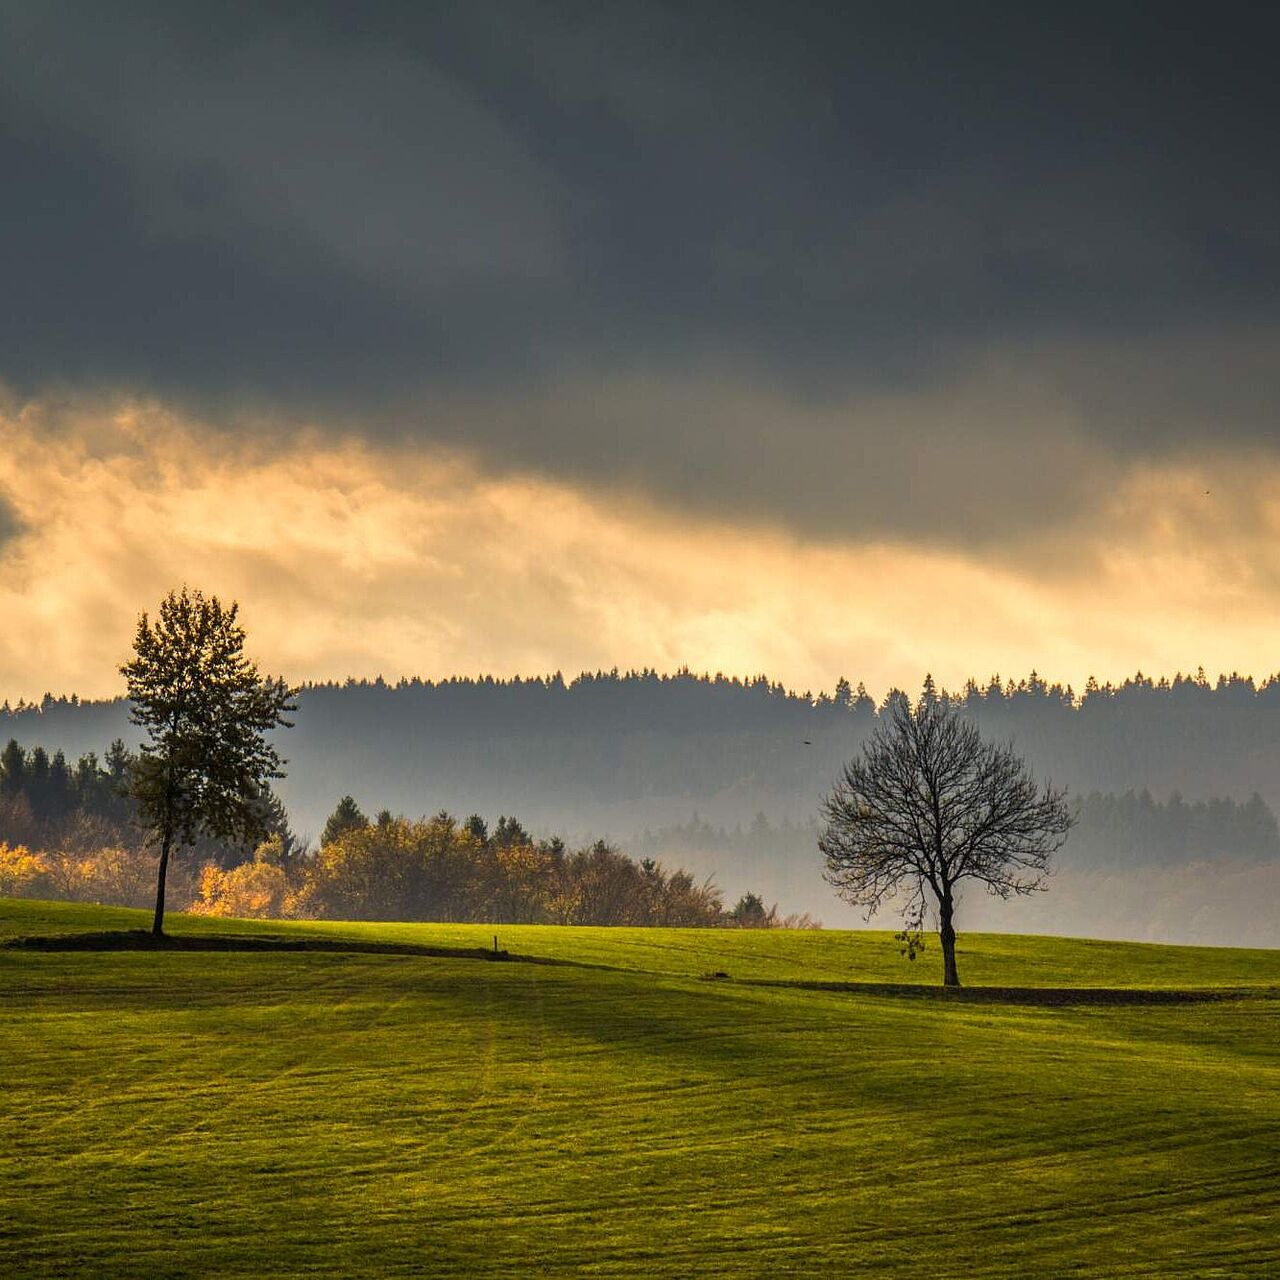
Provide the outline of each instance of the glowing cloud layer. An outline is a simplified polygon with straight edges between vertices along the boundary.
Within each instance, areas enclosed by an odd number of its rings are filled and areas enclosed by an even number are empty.
[[[29,404],[0,415],[0,507],[7,508],[0,545],[0,697],[37,697],[47,689],[93,696],[117,693],[136,615],[182,581],[240,600],[256,657],[294,680],[383,674],[526,673],[633,665],[767,673],[797,688],[829,688],[842,673],[880,693],[893,683],[915,688],[926,669],[945,682],[1032,670],[1069,681],[1195,668],[1271,671],[1280,616],[1280,468],[1260,457],[1202,457],[1121,472],[1096,509],[997,556],[907,543],[809,541],[767,528],[691,519],[635,498],[524,475],[487,473],[464,454],[385,446],[310,432],[219,433],[156,405],[94,408]]]

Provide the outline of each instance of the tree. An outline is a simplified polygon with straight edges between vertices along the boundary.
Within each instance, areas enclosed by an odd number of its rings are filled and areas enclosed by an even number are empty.
[[[528,844],[532,841],[528,833],[518,819],[504,815],[499,817],[493,836],[493,842],[495,846],[500,848]]]
[[[48,783],[48,807],[50,817],[56,821],[65,817],[70,807],[72,787],[72,775],[63,751],[59,748],[51,759]]]
[[[50,790],[50,761],[46,750],[41,746],[35,746],[29,758],[29,765],[26,784],[28,797],[36,818],[42,822],[48,817],[48,810]]]
[[[985,742],[974,724],[928,689],[913,709],[904,696],[890,703],[859,756],[846,765],[822,808],[826,824],[818,845],[826,860],[825,878],[846,901],[864,908],[869,919],[886,900],[900,901],[912,953],[931,903],[936,914],[944,961],[944,985],[957,988],[954,917],[960,886],[974,881],[1002,899],[1043,889],[1052,854],[1063,844],[1074,821],[1063,790],[1039,786],[1011,746]]]
[[[322,832],[320,840],[321,847],[333,843],[348,831],[363,829],[369,825],[368,819],[352,796],[348,794],[342,797],[327,820]]]
[[[16,796],[24,790],[27,759],[25,749],[12,737],[0,754],[0,795]]]
[[[728,916],[738,926],[744,928],[771,928],[777,923],[777,911],[776,904],[771,908],[766,906],[764,900],[755,892],[748,892],[741,896]]]
[[[128,774],[134,758],[121,739],[117,738],[111,743],[105,756],[106,771],[113,785],[119,790],[123,790],[127,784]]]
[[[262,811],[260,827],[262,835],[276,843],[280,865],[287,868],[297,866],[308,854],[308,839],[300,836],[292,829],[287,811],[282,801],[272,788],[268,787],[258,798]]]
[[[282,777],[282,759],[265,735],[290,723],[284,713],[294,710],[293,691],[282,680],[263,679],[244,653],[245,630],[237,623],[238,607],[184,588],[163,600],[154,623],[143,612],[136,630],[133,659],[121,668],[133,706],[130,720],[145,731],[148,739],[130,770],[128,785],[149,840],[160,848],[153,934],[162,935],[167,868],[173,848],[192,844],[201,835],[249,842],[265,834],[263,795],[273,779]]]

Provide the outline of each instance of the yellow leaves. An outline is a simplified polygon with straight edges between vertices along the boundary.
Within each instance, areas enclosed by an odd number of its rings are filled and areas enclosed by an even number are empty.
[[[283,866],[285,859],[285,854],[283,837],[278,831],[258,845],[254,852],[253,861],[277,867]]]
[[[531,845],[513,845],[496,850],[495,859],[498,866],[506,876],[519,878],[539,876],[546,873],[552,865],[551,855],[546,851]]]
[[[639,864],[604,844],[569,852],[558,842],[539,844],[524,836],[508,844],[481,838],[440,815],[417,822],[396,818],[349,830],[322,846],[313,857],[286,859],[278,836],[259,845],[252,859],[227,870],[211,862],[199,867],[180,855],[170,866],[176,908],[203,916],[269,919],[307,918],[510,922],[514,923],[715,925],[722,919],[720,894],[710,884],[697,885],[686,871],[668,872],[653,863]],[[90,853],[31,853],[25,848],[0,844],[0,894],[145,906],[155,899],[155,851],[104,848]]]
[[[255,858],[228,871],[209,863],[202,869],[199,886],[199,896],[189,910],[194,914],[219,917],[257,918],[286,918],[302,914],[300,898],[282,867],[264,859]]]
[[[0,896],[54,899],[146,908],[155,900],[157,859],[153,851],[109,845],[89,851],[43,850],[33,852],[26,847],[0,842]],[[178,858],[170,867],[170,886],[175,902],[184,907],[195,894],[195,869],[185,858]]]
[[[48,889],[50,866],[46,858],[39,853],[32,853],[23,845],[12,846],[0,841],[0,896],[20,897],[25,896],[39,896]]]

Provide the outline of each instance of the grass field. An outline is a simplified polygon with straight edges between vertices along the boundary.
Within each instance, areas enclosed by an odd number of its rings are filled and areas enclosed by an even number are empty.
[[[935,981],[936,950],[909,966],[886,934],[499,928],[500,946],[559,965],[352,951],[0,951],[0,1275],[207,1275],[858,1274],[939,1276],[1280,1276],[1280,954],[993,936],[961,937],[960,976],[971,985],[1212,991],[1231,997],[1177,1005],[969,1003],[759,983]],[[172,918],[173,934],[230,933],[464,947],[490,944],[494,930],[461,926],[256,924]],[[0,938],[140,927],[141,913],[0,900]]]

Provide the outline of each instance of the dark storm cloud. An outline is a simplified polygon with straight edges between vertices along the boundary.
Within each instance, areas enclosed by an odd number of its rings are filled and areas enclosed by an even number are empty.
[[[1183,14],[1169,6],[1070,6],[1047,18],[1039,6],[269,6],[65,6],[0,5],[0,171],[5,175],[0,375],[24,393],[55,383],[146,389],[208,405],[245,403],[473,446],[508,461],[591,478],[622,478],[686,499],[834,528],[922,533],[948,521],[979,537],[1076,501],[1089,484],[1090,449],[1147,450],[1207,442],[1271,443],[1276,429],[1280,198],[1274,163],[1276,20],[1258,6]],[[988,451],[1009,449],[1023,457],[1019,474],[1002,481]]]

